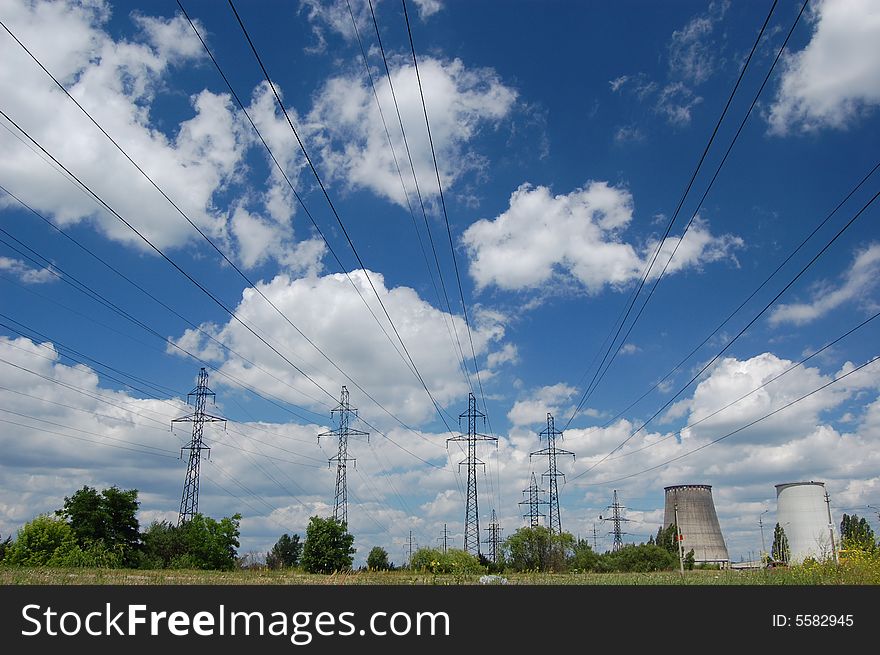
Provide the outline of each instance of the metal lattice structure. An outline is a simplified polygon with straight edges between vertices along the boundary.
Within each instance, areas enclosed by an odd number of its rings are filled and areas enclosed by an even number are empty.
[[[547,438],[548,446],[530,454],[530,458],[534,456],[548,456],[548,471],[541,475],[549,479],[549,528],[553,534],[561,534],[562,532],[558,493],[558,478],[565,478],[564,474],[558,471],[557,460],[559,456],[574,456],[573,452],[561,449],[556,446],[557,437],[562,438],[562,432],[555,429],[553,414],[547,413],[547,427],[539,433],[539,437]]]
[[[608,534],[612,536],[612,553],[620,550],[623,546],[623,535],[628,534],[622,530],[622,523],[632,520],[622,516],[622,510],[626,508],[619,502],[617,490],[614,490],[612,504],[608,506],[612,513],[611,517],[605,517],[599,516],[600,520],[612,522],[612,529]]]
[[[467,419],[467,434],[447,439],[447,448],[450,441],[467,442],[467,459],[458,465],[466,464],[468,474],[464,538],[464,551],[480,556],[480,539],[479,516],[476,469],[478,465],[485,468],[485,463],[478,459],[476,455],[477,441],[492,441],[497,442],[497,437],[489,436],[477,432],[477,419],[482,419],[484,426],[486,421],[485,414],[478,411],[474,394],[469,392],[468,405],[468,410],[459,416],[460,428],[462,419]]]
[[[172,420],[172,429],[175,422],[192,422],[192,437],[189,445],[181,448],[181,459],[184,451],[189,451],[187,471],[180,504],[178,520],[178,526],[190,520],[198,513],[200,478],[200,464],[202,452],[206,451],[210,455],[210,447],[205,445],[203,439],[205,423],[227,421],[223,418],[205,413],[208,398],[214,399],[215,395],[207,386],[208,376],[206,368],[200,368],[197,385],[188,395],[188,403],[194,406],[194,411],[190,414]]]
[[[546,514],[540,513],[540,505],[548,505],[550,502],[542,498],[542,494],[547,492],[540,488],[538,484],[534,473],[532,473],[530,486],[522,491],[523,494],[527,494],[527,500],[520,501],[520,505],[528,505],[528,513],[522,516],[529,520],[529,527],[533,528],[539,526],[541,517],[546,518]]]
[[[494,564],[498,562],[498,549],[500,541],[500,533],[503,530],[498,522],[495,510],[493,508],[490,523],[486,529],[488,536],[484,543],[488,544],[489,548],[488,556]]]
[[[351,407],[347,387],[343,385],[339,405],[331,410],[331,420],[334,415],[338,415],[338,428],[318,435],[319,443],[321,437],[336,437],[338,441],[338,454],[328,460],[328,467],[336,463],[337,469],[334,504],[333,518],[347,525],[347,462],[356,462],[356,458],[348,457],[348,441],[349,437],[365,436],[369,439],[368,433],[351,427],[352,419],[357,417],[357,409]]]

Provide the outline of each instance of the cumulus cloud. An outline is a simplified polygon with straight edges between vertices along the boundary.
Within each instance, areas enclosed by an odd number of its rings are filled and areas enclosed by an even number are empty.
[[[786,60],[781,82],[768,116],[771,133],[782,135],[795,131],[813,132],[823,128],[844,128],[852,124],[860,116],[880,104],[880,6],[871,0],[855,0],[839,2],[825,0],[813,7],[813,31],[810,41],[804,49],[789,56]]]
[[[628,190],[597,181],[592,181],[568,194],[552,195],[548,187],[523,184],[511,196],[508,209],[493,220],[481,219],[468,228],[462,236],[470,257],[470,273],[480,289],[492,285],[507,290],[535,289],[565,278],[574,280],[589,293],[597,293],[607,285],[619,287],[641,276],[648,260],[658,245],[656,241],[640,248],[624,241],[621,234],[632,220],[633,200]],[[682,241],[680,237],[668,237],[661,246],[660,262],[665,262],[679,243],[679,247],[666,272],[673,272],[730,257],[734,249],[742,245],[741,239],[729,235],[713,236],[703,221],[696,219]],[[650,275],[659,275],[661,268],[655,266]]]
[[[268,254],[283,262],[296,252],[291,220],[295,209],[290,190],[274,170],[269,176],[265,190],[241,188],[241,173],[248,149],[261,146],[228,97],[205,89],[190,95],[190,111],[181,113],[178,122],[163,115],[161,123],[152,113],[167,92],[165,85],[173,68],[191,65],[205,55],[188,22],[179,16],[169,19],[132,14],[135,33],[131,39],[114,40],[104,29],[110,13],[106,3],[44,2],[25,3],[6,0],[3,20],[90,114],[204,233],[248,267],[267,259],[255,253],[256,240],[270,232],[278,243]],[[5,100],[4,111],[54,156],[161,250],[180,247],[200,238],[197,233],[52,82],[11,38],[0,40],[0,56],[9,64],[0,70],[0,92]],[[87,220],[109,238],[142,249],[148,249],[139,237],[64,177],[11,125],[0,133],[5,155],[0,164],[0,172],[9,188],[36,209],[63,227]],[[249,111],[275,152],[288,175],[295,180],[303,163],[284,119],[276,114],[271,89],[262,84],[255,89]],[[257,232],[247,235],[241,228],[246,219],[239,208],[246,209]],[[218,207],[220,194],[233,198],[230,212]]]
[[[318,94],[309,118],[318,138],[323,140],[323,158],[328,171],[354,188],[364,188],[405,207],[406,201],[397,168],[369,81],[362,76],[347,76],[330,79]],[[492,69],[469,69],[459,60],[445,61],[425,56],[418,64],[431,124],[431,130],[444,189],[451,187],[467,172],[485,168],[486,160],[467,145],[485,128],[494,126],[509,114],[517,96],[516,92],[503,84]],[[392,80],[422,196],[429,198],[438,195],[432,156],[414,67],[402,60],[392,70]],[[408,193],[415,194],[415,182],[408,164],[403,138],[394,116],[391,88],[386,77],[376,77],[376,87]]]
[[[558,414],[563,403],[567,403],[576,392],[575,388],[563,383],[542,387],[534,391],[527,397],[516,401],[506,416],[514,426],[527,426],[546,422],[546,414]]]
[[[343,273],[294,279],[282,274],[259,286],[261,291],[338,365],[388,410],[408,422],[428,421],[436,410],[421,385],[364,305],[364,300],[383,323],[388,334],[395,338],[371,289],[367,276],[376,288],[431,393],[441,406],[463,402],[468,390],[446,322],[461,335],[467,331],[462,317],[445,315],[405,287],[386,288],[382,274],[354,270],[348,280]],[[290,377],[290,366],[237,322],[232,322],[211,331],[218,339],[274,375],[274,383],[266,379],[265,372],[235,358],[225,361],[222,368],[237,378],[254,383],[262,379],[274,395],[322,411],[328,400],[320,389],[298,376],[290,387],[280,381]],[[264,338],[332,394],[337,394],[341,385],[348,385],[353,395],[362,393],[290,327],[253,289],[246,289],[235,313],[250,325],[258,325]],[[495,364],[514,353],[504,349],[504,328],[495,314],[477,312],[470,327],[478,359],[496,352]],[[200,336],[189,330],[182,336],[191,348]],[[489,370],[483,374],[483,382],[490,378]],[[360,404],[372,404],[365,397]]]
[[[839,286],[824,282],[816,285],[811,302],[780,304],[772,312],[770,318],[771,324],[776,325],[787,323],[803,325],[818,319],[844,304],[853,301],[864,302],[880,279],[880,244],[873,244],[856,254],[852,264],[843,276]]]
[[[52,269],[48,268],[35,269],[29,266],[23,261],[17,259],[0,256],[0,271],[6,271],[17,277],[20,281],[26,284],[39,284],[51,282],[59,279],[59,274]]]

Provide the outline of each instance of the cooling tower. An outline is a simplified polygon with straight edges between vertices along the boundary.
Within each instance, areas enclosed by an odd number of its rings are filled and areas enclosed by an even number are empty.
[[[721,531],[712,497],[710,485],[678,485],[665,488],[665,500],[664,529],[676,522],[675,514],[677,509],[679,530],[683,537],[683,545],[685,554],[693,548],[695,563],[729,563],[729,555]]]
[[[833,524],[830,519],[830,510],[826,500],[826,490],[823,482],[802,482],[777,484],[777,522],[784,529],[790,549],[789,563],[801,563],[809,556],[820,561],[833,556],[832,538]]]

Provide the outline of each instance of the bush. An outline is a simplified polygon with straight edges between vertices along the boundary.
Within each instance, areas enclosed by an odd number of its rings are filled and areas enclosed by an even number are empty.
[[[617,551],[604,553],[599,559],[598,570],[602,572],[649,572],[673,569],[678,563],[678,557],[669,552],[666,548],[652,544],[641,544],[639,545],[627,545]]]
[[[179,526],[174,526],[167,522],[153,522],[143,535],[143,551],[140,562],[141,568],[179,568],[211,570],[232,570],[236,564],[240,520],[242,515],[236,514],[218,521],[197,513],[188,521]]]
[[[23,566],[64,566],[65,558],[76,557],[75,552],[79,547],[71,527],[64,521],[45,514],[38,516],[23,526],[14,541],[6,549],[4,560],[7,564]]]
[[[477,557],[461,549],[449,549],[444,553],[438,549],[428,548],[420,548],[412,554],[410,562],[410,569],[417,571],[422,571],[435,574],[469,574],[485,572],[485,568]]]

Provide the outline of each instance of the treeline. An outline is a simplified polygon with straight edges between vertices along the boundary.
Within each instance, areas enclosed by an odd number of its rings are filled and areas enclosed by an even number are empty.
[[[137,489],[121,490],[115,486],[99,491],[87,485],[64,499],[63,506],[53,513],[40,515],[24,525],[14,539],[8,537],[0,542],[0,563],[7,566],[230,570],[248,565],[245,558],[238,557],[241,514],[217,520],[199,513],[178,525],[163,521],[154,521],[142,531],[137,516],[139,505]],[[298,535],[283,534],[270,551],[265,554],[263,566],[270,568],[295,568],[314,573],[329,573],[351,569],[355,552],[354,539],[344,524],[333,519],[315,516],[310,519],[304,543]],[[376,547],[370,554],[367,563],[375,569],[393,568],[384,549]]]
[[[113,568],[183,568],[228,570],[236,567],[240,514],[218,520],[198,514],[178,526],[165,521],[154,521],[142,532],[136,515],[139,505],[137,489],[121,490],[114,486],[99,492],[88,485],[64,499],[63,507],[50,514],[40,515],[24,525],[14,540],[7,538],[0,553],[0,562],[6,565],[36,567],[90,567]]]

